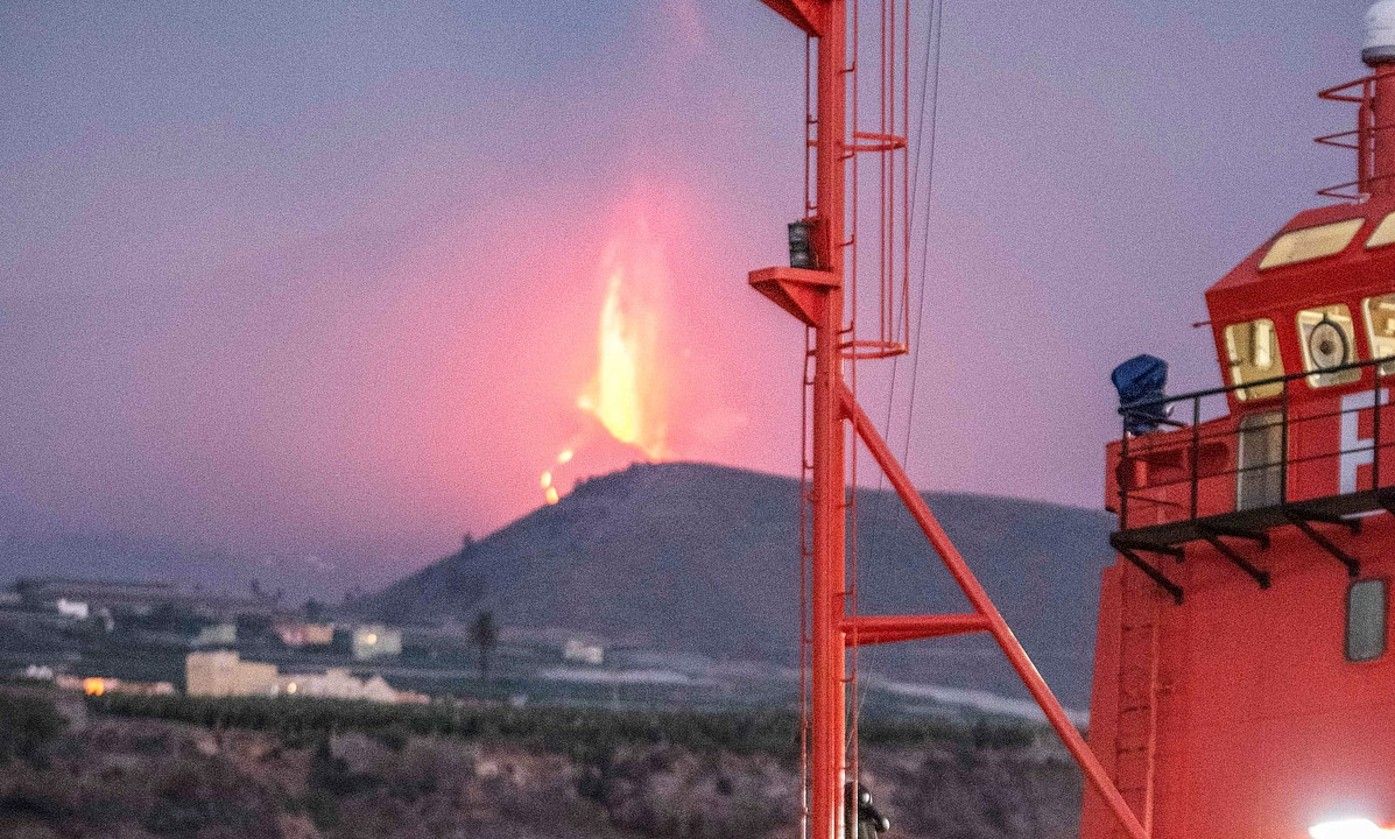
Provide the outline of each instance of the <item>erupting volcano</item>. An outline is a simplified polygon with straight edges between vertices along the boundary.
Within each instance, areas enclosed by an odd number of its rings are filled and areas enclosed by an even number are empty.
[[[596,375],[578,399],[578,407],[595,417],[616,440],[640,448],[652,461],[664,457],[666,426],[663,409],[663,386],[657,355],[660,320],[659,294],[669,277],[660,246],[641,221],[634,236],[620,239],[610,245],[605,260],[607,289],[599,320]]]
[[[591,418],[613,440],[635,450],[651,462],[667,457],[666,383],[660,359],[664,293],[670,278],[661,243],[641,216],[611,241],[600,264],[605,281],[605,293],[598,320],[595,373],[576,400],[576,406]],[[553,467],[543,472],[539,481],[549,505],[560,499],[556,478],[557,467],[567,465],[596,433],[589,429],[579,433],[555,458]]]

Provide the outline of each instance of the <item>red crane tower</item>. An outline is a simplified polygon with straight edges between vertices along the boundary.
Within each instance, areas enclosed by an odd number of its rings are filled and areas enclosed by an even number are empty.
[[[814,154],[812,188],[806,176],[806,219],[791,226],[791,267],[770,267],[750,273],[750,284],[807,326],[812,377],[808,382],[810,449],[806,452],[812,531],[805,557],[809,579],[807,613],[808,707],[804,732],[809,754],[806,782],[806,835],[815,839],[837,839],[854,834],[844,793],[857,776],[847,745],[855,742],[855,717],[850,721],[847,699],[857,680],[845,650],[859,646],[982,632],[991,634],[1082,770],[1090,786],[1128,838],[1146,839],[1146,832],[1072,722],[855,397],[845,372],[861,359],[884,358],[905,352],[909,343],[907,285],[910,248],[906,129],[909,115],[909,33],[912,9],[909,0],[875,0],[879,41],[878,130],[868,132],[857,125],[859,6],[874,0],[762,0],[807,36],[809,53],[817,57],[805,74],[811,102],[806,114],[806,139]],[[971,609],[963,614],[859,615],[850,589],[847,545],[849,442],[864,444],[963,593]],[[857,328],[857,158],[865,154],[879,156],[878,285],[876,337],[860,337]]]

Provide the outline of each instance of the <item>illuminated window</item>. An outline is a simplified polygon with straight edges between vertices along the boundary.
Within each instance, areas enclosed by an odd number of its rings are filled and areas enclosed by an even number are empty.
[[[1395,293],[1366,299],[1363,303],[1369,340],[1373,357],[1378,359],[1395,358]],[[1388,374],[1395,373],[1395,360],[1381,364],[1381,373]]]
[[[1346,640],[1346,658],[1354,662],[1370,661],[1380,657],[1385,653],[1387,644],[1387,583],[1383,579],[1361,580],[1351,584],[1348,595],[1348,610]]]
[[[1300,342],[1304,356],[1305,370],[1314,374],[1307,377],[1312,387],[1324,387],[1354,382],[1360,377],[1360,369],[1350,369],[1333,372],[1324,372],[1355,361],[1354,329],[1349,309],[1344,303],[1300,311],[1297,318]]]
[[[1283,375],[1284,371],[1274,325],[1271,319],[1258,319],[1253,321],[1227,326],[1223,334],[1228,357],[1230,374],[1232,385],[1238,386]],[[1282,393],[1283,385],[1280,381],[1245,388],[1235,391],[1240,400],[1263,398]]]
[[[1366,244],[1366,248],[1371,249],[1395,243],[1395,213],[1391,213],[1384,218],[1370,236]]]
[[[1347,247],[1364,223],[1364,218],[1355,218],[1293,231],[1283,234],[1277,238],[1266,253],[1259,266],[1261,270],[1307,261],[1333,255],[1340,252]]]

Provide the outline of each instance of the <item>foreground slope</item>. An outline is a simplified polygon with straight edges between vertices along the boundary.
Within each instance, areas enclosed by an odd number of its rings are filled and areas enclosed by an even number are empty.
[[[792,664],[799,629],[798,484],[792,479],[700,463],[644,464],[581,483],[557,505],[540,509],[362,602],[364,610],[395,621],[424,623],[465,618],[489,608],[505,627],[560,628],[603,635],[610,643],[701,655],[716,659]],[[927,499],[1064,701],[1080,708],[1086,704],[1099,570],[1108,559],[1109,517],[1102,513],[1044,503],[965,494],[930,494]],[[920,533],[891,492],[859,491],[859,602],[864,613],[965,608],[947,575],[937,565]],[[864,650],[862,668],[899,680],[984,688],[1018,696],[1022,693],[986,639],[952,639]]]

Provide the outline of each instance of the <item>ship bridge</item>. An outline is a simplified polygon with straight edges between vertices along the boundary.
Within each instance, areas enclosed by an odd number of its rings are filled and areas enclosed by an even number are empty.
[[[1231,839],[1351,839],[1395,835],[1395,659],[1391,583],[1395,576],[1395,289],[1395,0],[1379,0],[1369,9],[1362,57],[1372,74],[1322,92],[1323,97],[1356,107],[1356,130],[1317,139],[1356,151],[1356,180],[1319,191],[1341,202],[1295,215],[1205,293],[1222,386],[1183,395],[1165,396],[1165,364],[1149,355],[1131,359],[1115,371],[1121,402],[1121,435],[1107,446],[1106,505],[1119,516],[1111,541],[1120,558],[1102,572],[1089,741],[1124,800],[1153,839],[1219,836]],[[1101,798],[1086,792],[1081,839],[1112,839],[1119,835]]]
[[[1112,545],[1177,600],[1184,598],[1184,588],[1163,559],[1183,560],[1188,543],[1204,542],[1260,586],[1268,588],[1271,578],[1256,555],[1269,547],[1274,528],[1292,528],[1343,565],[1353,578],[1361,574],[1360,558],[1331,535],[1334,529],[1358,533],[1365,513],[1395,512],[1395,409],[1389,405],[1395,367],[1395,199],[1309,210],[1297,216],[1206,292],[1216,350],[1227,383],[1221,387],[1121,407],[1125,429],[1108,450],[1107,506],[1120,517]],[[1130,434],[1141,417],[1159,425],[1155,433]]]

